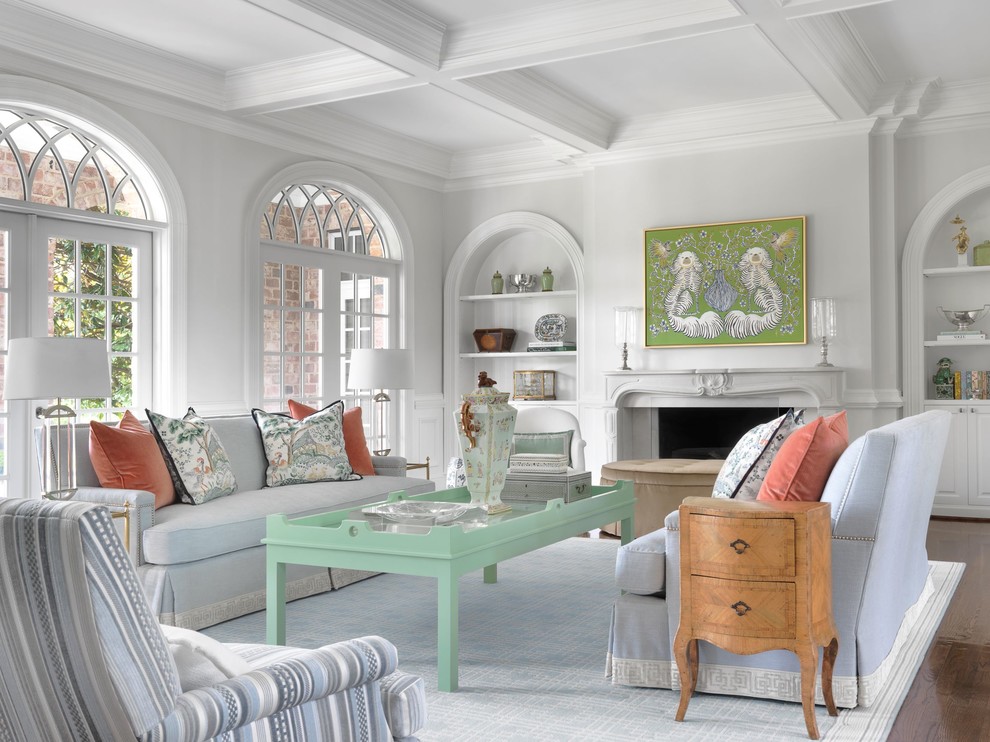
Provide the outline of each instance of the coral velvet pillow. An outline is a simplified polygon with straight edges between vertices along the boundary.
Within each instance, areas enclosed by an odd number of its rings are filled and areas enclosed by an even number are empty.
[[[376,476],[371,455],[364,433],[361,407],[354,407],[343,412],[343,431],[345,450],[352,469],[355,473],[364,476]],[[294,420],[302,420],[319,410],[291,399],[288,403],[290,415]]]
[[[158,444],[153,434],[145,428],[130,411],[126,411],[116,427],[91,420],[89,446],[91,461],[102,487],[143,490],[153,493],[155,499],[155,509],[175,503],[176,494],[174,487]]]
[[[848,430],[846,412],[842,411],[831,416],[816,419],[791,434],[784,442],[773,461],[760,489],[757,500],[761,501],[776,500],[807,501],[811,502],[820,500],[831,471],[848,444]]]

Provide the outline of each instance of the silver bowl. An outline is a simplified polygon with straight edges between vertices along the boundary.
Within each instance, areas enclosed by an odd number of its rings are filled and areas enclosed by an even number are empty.
[[[965,331],[976,322],[984,317],[990,310],[990,303],[980,309],[966,310],[947,310],[939,306],[937,308],[946,318],[949,322],[955,324],[958,331]]]
[[[529,274],[522,273],[518,274],[509,274],[507,277],[508,282],[511,287],[515,288],[517,293],[528,292],[533,290],[536,286],[539,280],[538,276],[534,274]]]

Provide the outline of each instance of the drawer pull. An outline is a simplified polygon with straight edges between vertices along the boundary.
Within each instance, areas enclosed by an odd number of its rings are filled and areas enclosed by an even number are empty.
[[[737,554],[741,554],[748,548],[751,546],[745,541],[741,539],[737,539],[729,544],[729,546],[734,549]]]
[[[752,609],[744,601],[739,601],[729,606],[737,612],[737,616],[743,616]]]

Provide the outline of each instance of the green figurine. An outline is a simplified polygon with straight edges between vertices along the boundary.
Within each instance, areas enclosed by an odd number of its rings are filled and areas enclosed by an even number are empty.
[[[938,361],[937,370],[932,379],[935,385],[936,399],[954,399],[954,384],[953,373],[951,369],[952,360],[944,356]]]

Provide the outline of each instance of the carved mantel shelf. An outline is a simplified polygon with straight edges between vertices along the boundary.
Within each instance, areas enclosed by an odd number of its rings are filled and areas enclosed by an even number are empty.
[[[607,400],[615,407],[656,407],[689,405],[692,399],[717,404],[745,406],[754,398],[776,401],[777,406],[798,406],[818,408],[824,412],[841,408],[845,381],[844,369],[833,367],[810,367],[806,368],[697,369],[662,371],[617,371],[605,373]]]

